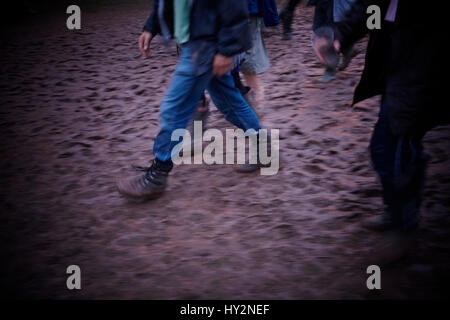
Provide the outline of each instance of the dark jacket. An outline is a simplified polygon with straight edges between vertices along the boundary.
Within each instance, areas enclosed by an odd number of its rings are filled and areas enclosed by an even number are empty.
[[[249,14],[246,2],[242,0],[238,1],[234,0],[190,0],[191,9],[190,20],[190,38],[189,43],[198,74],[206,72],[211,68],[214,55],[218,53],[222,55],[230,57],[245,51],[251,47],[251,39],[248,21]],[[174,30],[174,17],[173,0],[153,0],[154,8],[143,29],[155,35],[159,34],[163,35],[166,40],[173,38]]]
[[[371,31],[366,54],[365,65],[360,82],[355,91],[354,98],[354,103],[376,95],[382,94],[387,107],[388,116],[391,128],[394,134],[402,135],[427,130],[437,125],[450,122],[448,107],[446,101],[444,84],[439,77],[442,73],[447,74],[443,69],[449,57],[445,57],[444,44],[447,39],[445,32],[446,28],[444,24],[446,11],[422,1],[411,0],[405,1],[399,0],[395,22],[389,22],[384,20],[390,1],[386,0],[357,0],[343,20],[335,25],[336,37],[341,43],[341,47],[346,47],[362,37],[369,31],[366,25],[366,21],[369,16],[366,12],[369,5],[375,4],[381,8],[381,29]]]
[[[327,2],[331,0],[308,0],[307,4],[305,5],[308,6],[315,6],[321,2]]]

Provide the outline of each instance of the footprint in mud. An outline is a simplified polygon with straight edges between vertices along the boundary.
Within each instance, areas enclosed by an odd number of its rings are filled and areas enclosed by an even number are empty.
[[[68,158],[72,157],[75,153],[71,152],[63,152],[65,153],[61,153],[58,157],[59,158]]]
[[[321,174],[325,172],[325,170],[317,165],[309,164],[304,166],[303,165],[303,169],[308,172],[314,174]]]
[[[119,133],[122,134],[133,134],[140,131],[138,130],[140,129],[134,128],[128,128]]]

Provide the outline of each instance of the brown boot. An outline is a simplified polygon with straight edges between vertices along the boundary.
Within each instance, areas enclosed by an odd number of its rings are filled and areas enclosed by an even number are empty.
[[[126,197],[136,199],[146,199],[144,200],[156,199],[162,195],[166,187],[168,175],[173,165],[172,163],[166,164],[155,159],[150,167],[142,170],[144,172],[139,175],[132,177],[123,178],[117,181],[117,189],[119,193]]]

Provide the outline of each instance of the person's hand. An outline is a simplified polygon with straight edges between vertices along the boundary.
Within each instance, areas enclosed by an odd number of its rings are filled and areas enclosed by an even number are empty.
[[[339,41],[337,40],[336,39],[333,43],[333,45],[336,51],[339,52],[340,52],[341,46]]]
[[[150,32],[144,31],[140,36],[138,40],[139,45],[139,49],[142,54],[145,58],[147,58],[151,57],[151,52],[150,45],[152,38],[152,36]]]
[[[314,51],[316,55],[320,62],[326,65],[328,64],[328,62],[322,53],[326,51],[325,49],[329,46],[329,44],[328,39],[319,37],[315,40],[314,47]],[[340,52],[340,43],[337,39],[333,42],[333,46],[336,52]]]
[[[232,67],[233,58],[231,57],[227,57],[220,54],[216,54],[214,58],[213,65],[213,74],[216,76],[222,76],[226,74],[230,71],[231,71]]]

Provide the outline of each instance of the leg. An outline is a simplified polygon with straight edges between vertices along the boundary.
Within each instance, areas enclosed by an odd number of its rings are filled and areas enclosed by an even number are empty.
[[[270,67],[270,63],[261,33],[262,18],[258,17],[252,17],[250,20],[250,28],[252,36],[252,48],[246,52],[245,59],[241,65],[241,70],[247,86],[251,87],[258,102],[262,102],[263,98],[264,98],[263,87],[259,81],[258,74],[264,72]]]
[[[206,86],[211,79],[209,73],[199,77],[195,73],[195,68],[192,62],[190,51],[188,47],[184,47],[181,54],[179,62],[177,66],[169,89],[160,107],[160,124],[161,128],[156,138],[153,150],[155,159],[150,167],[144,170],[146,172],[135,177],[120,179],[117,183],[117,188],[120,193],[127,197],[139,199],[154,199],[160,196],[164,192],[168,175],[173,165],[171,158],[172,154],[178,152],[173,148],[180,141],[172,141],[171,138],[173,132],[177,129],[184,129],[192,116]]]
[[[281,21],[282,19],[283,29],[283,39],[288,40],[292,39],[292,25],[294,14],[295,9],[298,4],[299,4],[301,0],[289,0],[288,2],[282,11],[280,15]]]
[[[232,74],[235,86],[238,89],[245,100],[260,120],[262,118],[261,117],[256,110],[257,108],[258,102],[255,96],[253,91],[250,90],[251,88],[247,86],[243,86],[245,85],[241,82],[239,71],[232,71],[231,74]]]
[[[316,5],[314,13],[313,26],[312,28],[315,36],[324,36],[320,33],[326,32],[333,23],[333,1],[319,1]],[[335,79],[337,70],[337,62],[335,66],[327,66],[323,75],[320,80],[322,82],[329,82]],[[339,55],[337,55],[336,58],[339,59]]]
[[[257,117],[240,93],[238,89],[235,87],[232,75],[228,74],[224,76],[213,78],[210,82],[207,89],[210,94],[213,101],[217,108],[224,114],[226,119],[238,127],[244,130],[250,129],[254,129],[257,131],[261,128]]]
[[[356,49],[354,48],[354,44],[352,44],[345,48],[342,48],[342,52],[343,58],[342,63],[340,67],[340,70],[344,70],[347,68],[351,61],[353,57],[355,57],[357,53]]]
[[[302,0],[289,0],[285,7],[283,11],[286,10],[290,12],[294,12],[294,11],[296,7],[301,1]]]
[[[425,132],[412,135],[401,136],[398,141],[395,162],[395,179],[394,184],[396,189],[396,193],[399,198],[401,213],[401,222],[403,230],[407,230],[414,229],[417,225],[420,219],[420,208],[425,178],[426,163],[426,159],[421,141]]]
[[[313,26],[313,28],[312,26],[313,31],[321,27],[328,26],[332,23],[332,9],[333,5],[328,2],[330,1],[320,1],[316,6],[314,11]]]
[[[254,94],[258,104],[262,103],[264,99],[264,89],[259,78],[257,73],[255,72],[243,72],[243,76],[245,80],[247,86],[249,86],[252,90]]]
[[[170,86],[168,91],[162,102],[160,109],[160,124],[161,128],[155,140],[153,151],[154,155],[161,161],[167,161],[171,159],[173,148],[180,141],[171,141],[171,135],[176,129],[185,128],[195,111],[195,109],[211,77],[208,73],[199,77],[195,75],[195,67],[192,62],[190,52],[188,47],[184,47],[178,64]]]
[[[241,80],[240,74],[238,70],[232,70],[231,73],[232,76],[234,81],[235,86],[240,92],[242,96],[244,96],[250,91],[250,87],[244,86],[244,85]]]
[[[379,178],[382,185],[382,192],[385,208],[384,219],[396,226],[400,225],[399,216],[399,210],[396,197],[395,198],[393,181],[395,157],[396,143],[396,138],[392,133],[389,126],[386,107],[384,103],[382,103],[379,113],[379,117],[374,129],[371,139],[370,148],[372,164]]]
[[[375,247],[369,254],[367,263],[385,266],[403,257],[414,246],[415,232],[419,219],[419,210],[421,199],[421,193],[423,185],[425,172],[425,160],[420,142],[425,132],[417,130],[414,135],[394,135],[389,124],[386,105],[382,103],[378,120],[371,141],[371,154],[373,165],[380,179],[382,186],[382,194],[386,209],[382,216],[370,222],[366,221],[364,226],[372,230],[387,231],[391,228],[391,232],[385,233],[383,240],[379,243]]]
[[[387,220],[396,228],[409,229],[413,228],[417,225],[419,218],[419,210],[421,199],[421,193],[423,186],[425,174],[425,158],[421,144],[421,140],[425,132],[420,132],[414,135],[397,136],[392,133],[390,127],[385,103],[382,103],[377,124],[376,125],[372,136],[370,149],[373,166],[379,177],[383,188],[383,198],[386,209]]]
[[[228,75],[218,78],[213,78],[208,87],[208,90],[212,99],[219,110],[224,114],[226,119],[238,127],[245,131],[252,129],[258,132],[260,128],[260,124],[257,116],[242,96],[239,91],[235,86],[231,74],[226,74]],[[260,161],[259,152],[259,144],[265,142],[257,135],[256,163],[248,163],[239,165],[235,167],[235,170],[239,172],[247,173],[255,171],[266,165]],[[270,143],[266,141],[267,145],[267,149],[270,154]],[[251,156],[249,152],[249,160]]]

